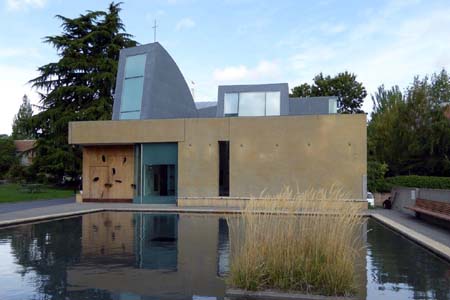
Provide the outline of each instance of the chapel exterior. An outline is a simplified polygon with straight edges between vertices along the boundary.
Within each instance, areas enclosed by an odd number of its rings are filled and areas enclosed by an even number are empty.
[[[182,199],[227,199],[276,194],[288,187],[297,190],[328,188],[333,185],[341,187],[355,200],[366,199],[366,114],[337,114],[337,97],[324,97],[296,98],[289,97],[288,83],[219,86],[217,101],[195,103],[190,90],[176,63],[158,42],[121,50],[120,54],[112,121],[70,122],[69,127],[69,144],[81,145],[83,149],[83,178],[82,202],[105,202],[162,203],[173,204]]]

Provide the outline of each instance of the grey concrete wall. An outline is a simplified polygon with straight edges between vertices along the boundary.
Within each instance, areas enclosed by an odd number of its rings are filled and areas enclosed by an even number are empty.
[[[393,209],[414,216],[415,214],[414,212],[405,208],[407,206],[413,206],[415,203],[415,201],[418,196],[418,189],[414,188],[408,188],[398,187],[393,189],[392,188],[391,195],[393,202],[392,210]]]
[[[120,54],[114,99],[113,112],[112,120],[119,120],[126,59],[127,57],[142,54],[147,54],[145,67],[140,119],[190,118],[198,116],[197,110],[188,86],[181,72],[175,62],[167,52],[158,42],[130,48],[122,49]]]
[[[438,189],[419,189],[419,193],[418,198],[422,198],[423,199],[439,201],[443,202],[450,203],[450,190]]]
[[[392,190],[391,195],[392,199],[394,199],[393,209],[412,215],[415,213],[410,210],[406,209],[405,210],[405,206],[414,206],[416,198],[419,198],[429,200],[439,201],[443,202],[450,203],[450,190],[438,189],[423,189],[413,188],[397,187]]]
[[[198,117],[201,118],[215,118],[217,113],[217,106],[212,106],[208,107],[200,108],[198,110]]]
[[[336,98],[331,96],[329,97],[319,97],[297,98],[289,98],[289,115],[303,115],[322,114],[326,114],[330,113],[329,110],[329,99]]]

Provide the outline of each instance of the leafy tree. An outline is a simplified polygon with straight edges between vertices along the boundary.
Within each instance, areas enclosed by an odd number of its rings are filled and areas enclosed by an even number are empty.
[[[358,82],[355,74],[344,71],[346,72],[340,73],[333,77],[329,76],[330,75],[325,76],[321,73],[315,76],[313,80],[315,82],[311,85],[305,83],[293,88],[291,92],[292,97],[330,96],[338,96],[339,113],[363,113],[362,106],[364,99],[367,95],[367,93],[362,83]]]
[[[312,96],[312,92],[311,88],[313,88],[308,83],[304,83],[300,85],[293,88],[291,92],[290,96],[295,97],[308,97]]]
[[[17,114],[15,115],[12,127],[12,135],[13,139],[33,139],[33,133],[32,129],[30,125],[31,118],[33,114],[33,110],[30,102],[27,96],[28,95],[24,95],[22,99],[22,103]]]
[[[0,179],[4,179],[6,175],[11,166],[16,163],[17,159],[15,151],[15,147],[13,139],[11,137],[4,135],[0,135]]]
[[[385,185],[384,180],[385,175],[388,169],[388,168],[387,164],[378,162],[378,161],[369,160],[367,163],[367,185],[368,191],[373,192],[377,192],[383,189],[384,185]]]
[[[450,121],[444,116],[442,104],[450,101],[450,81],[446,71],[442,69],[440,73],[427,77],[422,78],[416,77],[411,85],[406,89],[405,93],[401,93],[397,86],[387,91],[382,85],[372,98],[374,107],[368,127],[368,159],[387,164],[390,170],[386,173],[390,176],[401,175],[407,175],[450,176]]]
[[[38,68],[40,75],[30,81],[34,87],[41,91],[40,97],[41,112],[32,117],[33,130],[38,139],[34,164],[39,172],[53,175],[55,180],[59,180],[66,174],[73,178],[79,173],[81,156],[79,148],[68,145],[68,125],[69,121],[106,120],[111,118],[113,99],[112,94],[115,82],[119,52],[123,48],[135,46],[136,42],[132,40],[132,36],[124,32],[124,26],[119,16],[120,8],[120,3],[111,3],[106,11],[89,11],[73,19],[58,15],[57,18],[62,21],[63,34],[45,37],[45,42],[55,47],[60,57],[58,61],[47,64]]]

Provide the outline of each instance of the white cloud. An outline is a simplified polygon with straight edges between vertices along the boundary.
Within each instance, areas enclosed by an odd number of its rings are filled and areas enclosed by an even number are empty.
[[[177,31],[181,31],[181,30],[193,28],[196,24],[191,18],[187,17],[188,18],[184,18],[178,21],[175,28]]]
[[[47,0],[7,0],[6,2],[6,6],[8,10],[12,11],[16,11],[23,10],[30,8],[41,8],[45,6],[47,2]]]
[[[281,64],[282,73],[290,83],[290,87],[306,82],[310,82],[313,76],[321,72],[332,75],[347,70],[355,73],[366,88],[369,94],[365,101],[363,109],[369,113],[372,109],[371,96],[382,83],[389,88],[394,85],[398,85],[402,88],[406,88],[412,81],[415,75],[423,76],[435,72],[439,72],[443,67],[450,71],[450,44],[446,42],[450,33],[450,9],[438,7],[420,11],[414,14],[409,14],[405,9],[406,2],[397,1],[378,11],[374,11],[367,15],[365,21],[348,27],[338,39],[331,39],[321,36],[302,36],[308,43],[298,39],[298,33],[288,36],[283,43],[292,45],[293,53]]]
[[[227,82],[234,81],[246,81],[263,80],[271,78],[279,74],[279,67],[276,62],[268,61],[261,61],[258,65],[253,68],[250,68],[244,65],[235,66],[231,66],[220,69],[214,70],[213,74],[213,78],[218,81],[223,81]]]

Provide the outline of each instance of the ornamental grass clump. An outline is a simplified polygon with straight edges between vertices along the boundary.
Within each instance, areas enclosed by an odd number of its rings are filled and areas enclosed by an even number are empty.
[[[311,294],[342,296],[353,295],[356,291],[356,266],[362,247],[363,218],[358,207],[347,201],[348,197],[340,189],[332,188],[328,190],[315,191],[311,190],[299,194],[295,194],[288,190],[274,197],[263,197],[249,200],[241,217],[228,217],[231,246],[231,262],[228,283],[233,287],[249,290],[274,290],[293,291]],[[309,213],[298,216],[298,212]]]

